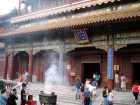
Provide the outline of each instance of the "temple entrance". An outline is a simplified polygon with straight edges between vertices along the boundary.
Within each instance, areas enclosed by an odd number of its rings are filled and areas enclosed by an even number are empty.
[[[133,82],[138,82],[140,85],[140,74],[139,76],[140,72],[140,68],[139,70],[140,64],[140,63],[133,63]]]
[[[47,71],[51,64],[56,64],[57,66],[59,58],[59,57],[58,53],[53,50],[41,50],[40,52],[36,53],[33,57],[34,61],[33,59],[33,72],[32,81],[35,82],[39,81],[44,82],[45,80],[45,72]]]
[[[93,74],[97,73],[100,74],[100,63],[84,63],[82,64],[83,70],[83,76],[82,80],[83,82],[87,79],[93,79]]]
[[[17,79],[20,75],[24,75],[25,72],[29,72],[28,63],[29,65],[29,57],[28,53],[23,51],[24,52],[20,52],[15,55],[14,58],[13,70],[12,75],[12,79]]]

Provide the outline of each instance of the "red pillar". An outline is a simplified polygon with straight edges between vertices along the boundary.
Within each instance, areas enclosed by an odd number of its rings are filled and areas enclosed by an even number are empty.
[[[12,51],[8,56],[7,65],[7,79],[12,79],[13,69],[13,56],[14,58],[13,53]]]
[[[107,87],[110,89],[113,89],[113,83],[114,85],[113,81],[114,80],[108,79],[107,83]]]
[[[4,78],[5,70],[5,55],[1,53],[0,58],[0,78]]]
[[[2,78],[7,79],[7,75],[8,67],[8,54],[6,52],[5,57],[5,59],[4,64],[5,62],[4,67],[5,65],[4,70],[4,77]]]
[[[33,69],[33,51],[31,50],[28,52],[29,56],[29,60],[28,69],[30,77],[30,81],[32,81]]]
[[[70,85],[72,85],[71,76],[70,77],[71,67],[71,58],[69,57],[68,61],[67,59],[66,71],[67,71],[65,75],[67,76],[67,79]]]

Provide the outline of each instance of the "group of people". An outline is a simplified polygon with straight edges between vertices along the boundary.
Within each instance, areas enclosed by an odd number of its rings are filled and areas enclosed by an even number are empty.
[[[19,75],[19,76],[17,80],[17,85],[13,87],[5,87],[5,88],[1,90],[0,97],[0,105],[17,105],[17,101],[20,100],[19,103],[20,101],[20,105],[36,105],[36,101],[33,100],[33,96],[27,93],[26,89],[29,81],[29,74],[30,73],[26,72],[22,75],[23,74]],[[18,93],[20,93],[20,97],[18,97],[17,93],[17,91],[19,91]]]
[[[1,90],[0,97],[0,105],[17,105],[17,102],[19,97],[17,95],[17,91],[14,87],[14,89],[10,88],[5,89],[7,88],[5,88]],[[31,95],[29,95],[27,94],[26,89],[26,83],[22,83],[22,88],[20,92],[20,105],[36,105],[36,101],[33,100],[33,96]],[[28,100],[27,97],[27,95],[28,96]]]
[[[93,76],[92,85],[96,85],[94,86],[98,87],[100,83],[100,74],[98,73],[93,73]]]
[[[123,74],[119,75],[118,71],[117,73],[116,71],[114,79],[115,89],[118,91],[122,90],[120,91],[126,91],[127,87],[127,80],[125,75]]]
[[[78,78],[76,84],[75,83],[76,89],[76,99],[81,99],[81,100],[84,105],[93,105],[94,102],[97,94],[96,93],[96,89],[97,89],[99,85],[100,75],[96,73],[94,74],[93,75],[93,79],[91,80],[92,79],[87,79],[86,78],[85,83],[81,83],[83,82]]]
[[[92,83],[90,79],[86,79],[85,84],[84,84],[78,79],[75,86],[76,86],[76,99],[81,99],[81,100],[84,105],[92,105],[93,102],[96,96],[96,86],[94,85],[92,85]]]
[[[25,83],[22,84],[21,97],[21,105],[36,105],[36,101],[33,100],[33,95],[31,95],[26,92],[26,88],[27,84]],[[27,98],[28,95],[28,100]]]
[[[90,79],[86,79],[85,84],[83,84],[79,79],[76,83],[76,99],[81,99],[81,100],[83,104],[84,105],[94,105],[97,95],[97,86],[99,85],[95,84],[95,80],[91,81]],[[113,94],[112,90],[107,88],[108,87],[104,87],[102,94],[103,98],[103,102],[101,103],[104,105],[113,105]]]
[[[30,76],[28,72],[27,71],[23,74],[20,74],[18,77],[17,81],[20,82],[27,82],[28,84],[30,77],[29,79]]]
[[[100,74],[96,73],[93,73],[93,79],[92,80],[88,79],[86,79],[85,83],[82,83],[80,79],[78,77],[76,84],[75,83],[76,89],[76,99],[81,99],[82,103],[85,105],[92,105],[94,103],[96,96],[96,90],[99,85],[100,78]]]
[[[14,88],[9,94],[8,91],[6,89],[2,89],[1,91],[0,100],[0,105],[17,105],[16,102],[17,96],[16,95],[16,91]]]
[[[113,98],[114,96],[111,88],[110,90],[109,88],[105,86],[102,93],[103,99],[103,105],[113,105]]]

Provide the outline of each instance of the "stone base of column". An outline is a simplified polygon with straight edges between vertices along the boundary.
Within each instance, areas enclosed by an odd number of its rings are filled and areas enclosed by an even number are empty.
[[[109,89],[113,89],[113,80],[108,80],[107,83],[107,85]]]
[[[11,75],[7,74],[6,79],[9,80],[10,80],[10,76]]]

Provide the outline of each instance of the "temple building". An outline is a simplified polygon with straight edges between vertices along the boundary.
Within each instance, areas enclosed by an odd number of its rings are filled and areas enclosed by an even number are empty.
[[[111,87],[113,86],[114,82],[114,75],[117,71],[120,75],[123,74],[127,77],[127,86],[130,87],[134,81],[140,81],[139,71],[140,63],[140,0],[34,0],[20,0],[19,7],[15,15],[8,19],[7,25],[0,25],[0,77],[7,79],[15,79],[26,71],[30,72],[30,79],[33,81],[44,81],[44,74],[48,67],[50,62],[53,63],[60,64],[61,65],[60,69],[65,69],[63,72],[63,77],[67,76],[70,84],[73,84],[78,76],[83,82],[87,78],[93,79],[93,73],[99,73],[101,77],[100,84],[102,87],[106,84]],[[51,58],[55,58],[54,61],[50,61]]]

